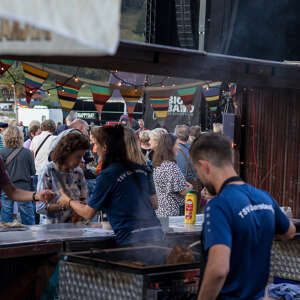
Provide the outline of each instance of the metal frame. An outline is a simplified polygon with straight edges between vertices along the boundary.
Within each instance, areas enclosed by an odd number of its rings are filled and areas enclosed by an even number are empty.
[[[287,64],[279,62],[237,57],[210,53],[202,51],[185,49],[141,43],[125,41],[121,41],[117,53],[113,56],[78,56],[75,60],[73,56],[38,56],[16,55],[2,55],[2,58],[43,63],[59,64],[83,67],[88,67],[111,70],[116,69],[129,72],[142,73],[146,70],[148,74],[169,76],[205,80],[236,82],[241,85],[251,87],[274,87],[293,88],[300,89],[300,69],[298,65]]]

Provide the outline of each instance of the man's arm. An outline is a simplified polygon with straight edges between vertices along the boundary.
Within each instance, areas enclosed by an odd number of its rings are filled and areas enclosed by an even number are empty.
[[[156,193],[155,195],[151,195],[150,198],[152,206],[154,210],[158,209],[159,205],[158,204],[158,199]]]
[[[96,214],[96,211],[92,208],[86,204],[81,203],[80,201],[71,200],[70,203],[70,207],[79,215],[85,219],[88,220],[92,219]]]
[[[209,249],[208,256],[208,261],[206,266],[203,280],[201,285],[200,292],[198,296],[198,300],[215,300],[218,296],[223,286],[230,268],[230,261],[231,249],[227,246],[219,244],[213,246]]]
[[[278,235],[279,239],[284,240],[286,240],[293,239],[296,232],[296,228],[294,224],[290,221],[290,224],[287,232],[281,235]]]
[[[63,192],[63,190],[60,190],[60,195],[61,195],[57,202],[57,204],[61,207],[67,208],[71,208],[80,216],[88,220],[92,219],[95,215],[96,214],[96,210],[86,204],[84,204],[79,201],[71,199],[70,197]]]
[[[33,201],[33,192],[20,189],[16,189],[15,185],[10,184],[2,187],[3,190],[6,194],[10,200],[17,201]],[[53,192],[48,190],[44,190],[46,191],[37,192],[35,197],[37,201],[40,200],[44,202],[50,202],[55,195],[55,193]]]

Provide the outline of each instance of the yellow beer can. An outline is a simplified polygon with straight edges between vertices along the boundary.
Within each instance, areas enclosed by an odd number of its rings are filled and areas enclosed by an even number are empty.
[[[196,219],[197,205],[197,196],[195,191],[193,190],[189,190],[185,197],[185,223],[188,224],[195,224]]]

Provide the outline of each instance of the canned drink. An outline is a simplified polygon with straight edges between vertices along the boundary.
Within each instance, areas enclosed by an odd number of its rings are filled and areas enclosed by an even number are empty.
[[[194,190],[190,190],[186,195],[185,200],[185,223],[188,224],[195,224],[196,219],[197,205],[197,196],[195,191]]]

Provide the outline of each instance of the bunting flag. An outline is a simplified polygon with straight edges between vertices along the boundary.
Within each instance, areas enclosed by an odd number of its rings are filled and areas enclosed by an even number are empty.
[[[210,102],[211,101],[215,101],[219,100],[220,95],[221,83],[222,82],[217,82],[215,83],[207,84],[203,86],[203,93],[206,101]]]
[[[167,118],[169,105],[169,99],[172,93],[172,90],[160,90],[158,91],[152,92],[149,96],[151,105],[154,111],[156,117],[161,124],[166,118]]]
[[[1,78],[3,74],[10,68],[14,61],[12,60],[7,60],[1,59],[0,62],[0,76]]]
[[[67,111],[68,111],[72,110],[76,102],[78,93],[82,84],[80,81],[74,81],[73,79],[69,79],[64,77],[60,77],[56,76],[56,84],[57,94],[62,110]]]
[[[197,89],[197,87],[193,87],[193,88],[180,89],[178,90],[178,94],[181,98],[183,102],[187,109],[187,111],[190,111],[192,103],[193,103],[195,93]]]
[[[101,113],[103,108],[103,107],[108,100],[111,96],[112,95],[112,91],[110,88],[94,85],[90,85],[90,89],[92,93],[94,104],[98,112]]]
[[[208,109],[213,113],[216,113],[217,108],[220,96],[220,91],[222,83],[220,82],[217,82],[213,83],[207,84],[203,86],[203,93],[208,105]]]
[[[32,66],[25,63],[22,63],[22,65],[25,77],[25,82],[26,100],[29,107],[31,100],[31,99],[33,95],[42,85],[47,78],[49,73],[38,68]]]
[[[133,113],[136,105],[143,94],[143,90],[137,89],[129,90],[131,89],[120,89],[120,92],[126,103],[127,111],[129,118],[130,124],[132,121]]]

